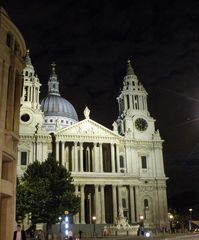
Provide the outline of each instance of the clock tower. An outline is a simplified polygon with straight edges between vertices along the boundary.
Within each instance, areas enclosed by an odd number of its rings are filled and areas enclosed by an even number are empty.
[[[127,65],[127,69],[126,74],[123,81],[123,87],[121,92],[118,98],[117,97],[119,108],[119,115],[117,121],[118,130],[119,134],[131,139],[137,139],[150,140],[151,136],[155,131],[154,123],[155,121],[150,115],[147,104],[147,93],[145,89],[135,74],[131,64],[130,60],[128,60]]]

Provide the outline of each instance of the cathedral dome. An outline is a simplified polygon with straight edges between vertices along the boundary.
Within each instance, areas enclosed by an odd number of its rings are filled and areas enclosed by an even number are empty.
[[[76,112],[72,104],[64,98],[58,95],[49,95],[42,100],[41,105],[41,109],[44,113],[45,116],[60,116],[70,118],[75,120],[78,121],[78,117]]]
[[[67,124],[68,123],[72,123],[78,121],[78,117],[76,112],[72,104],[60,95],[59,90],[59,82],[57,78],[57,74],[55,72],[55,68],[56,64],[52,63],[52,72],[49,79],[48,84],[48,96],[44,98],[41,102],[41,109],[44,113],[45,117],[45,121],[49,122],[48,121],[47,118],[51,119],[50,120],[50,123],[54,124],[57,119],[60,119],[63,123],[65,119]],[[52,120],[54,119],[55,121]]]

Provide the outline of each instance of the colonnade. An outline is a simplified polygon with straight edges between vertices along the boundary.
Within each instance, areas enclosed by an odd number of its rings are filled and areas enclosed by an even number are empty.
[[[56,159],[60,161],[67,169],[73,172],[110,172],[114,173],[116,172],[120,172],[120,166],[119,145],[114,143],[104,143],[96,142],[92,143],[86,142],[72,142],[56,141]]]
[[[92,185],[82,184],[75,185],[75,194],[81,198],[80,211],[77,215],[74,216],[74,223],[79,224],[92,223],[92,217],[96,215],[96,223],[99,224],[107,224],[105,223],[114,224],[118,216],[119,208],[123,206],[124,214],[129,220],[129,222],[134,223],[137,221],[138,217],[135,213],[140,211],[135,209],[136,204],[135,201],[136,197],[135,196],[135,186],[131,185],[125,186],[127,193],[127,206],[124,207],[122,201],[123,197],[122,192],[122,185],[118,184],[107,185],[103,184],[97,184]],[[106,193],[111,192],[111,196]],[[84,214],[87,213],[87,216]]]

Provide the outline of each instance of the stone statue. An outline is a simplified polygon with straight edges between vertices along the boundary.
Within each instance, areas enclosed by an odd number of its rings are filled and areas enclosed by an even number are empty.
[[[121,205],[119,208],[119,218],[123,218],[124,217],[123,208]]]
[[[60,128],[60,123],[58,118],[56,121],[56,130],[59,130]]]
[[[88,107],[86,107],[84,111],[84,115],[86,119],[89,119],[90,117],[90,111]]]

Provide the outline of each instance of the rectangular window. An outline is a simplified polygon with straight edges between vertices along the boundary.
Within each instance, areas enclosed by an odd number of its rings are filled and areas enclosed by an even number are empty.
[[[21,152],[21,165],[27,165],[27,152]]]
[[[141,160],[142,166],[143,169],[147,169],[147,160],[146,156],[141,156]]]
[[[123,156],[120,156],[120,167],[123,168],[124,168],[124,160]]]

